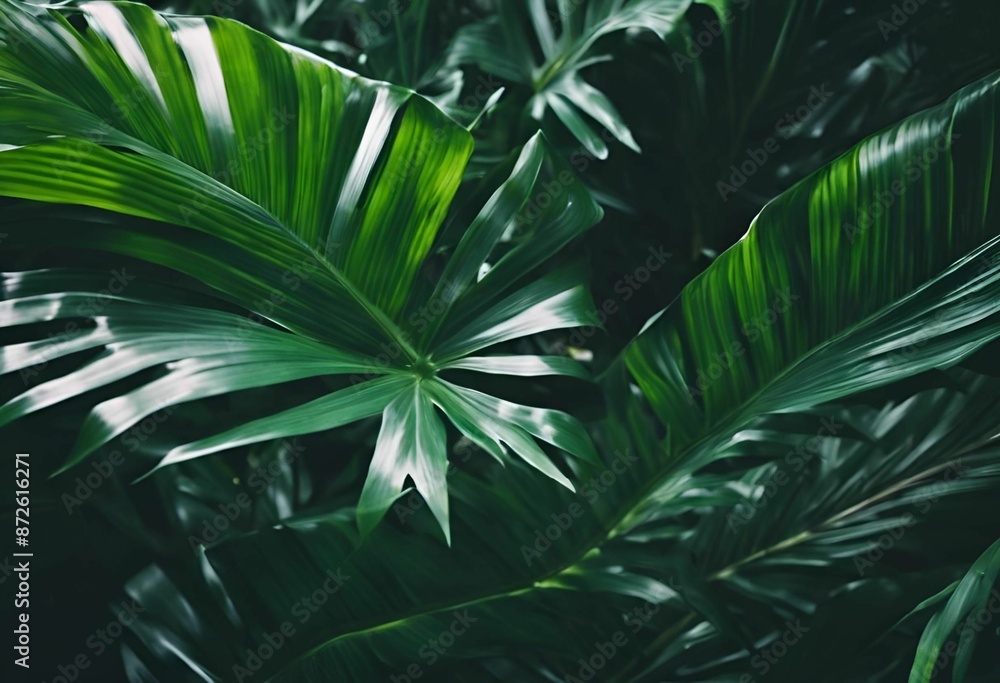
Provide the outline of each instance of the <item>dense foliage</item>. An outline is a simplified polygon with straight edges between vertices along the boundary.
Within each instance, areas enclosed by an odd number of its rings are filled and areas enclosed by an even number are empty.
[[[994,356],[1000,347],[1000,48],[1000,8],[983,0],[294,0],[195,0],[169,3],[73,2],[47,6],[0,0],[0,432],[9,453],[32,452],[35,657],[39,680],[164,681],[719,681],[996,681],[1000,670],[1000,395]]]

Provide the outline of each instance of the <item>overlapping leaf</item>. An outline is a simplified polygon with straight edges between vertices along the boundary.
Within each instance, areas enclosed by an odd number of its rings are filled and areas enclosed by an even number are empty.
[[[992,622],[994,616],[1000,608],[1000,596],[994,588],[1000,571],[1000,540],[985,551],[962,580],[952,587],[951,596],[942,610],[934,615],[921,638],[909,679],[910,683],[927,683],[939,672],[942,650],[947,648],[942,661],[947,666],[950,655],[954,654],[953,669],[953,680],[960,683],[966,679],[978,634],[982,631],[983,621]]]
[[[522,84],[532,92],[527,106],[533,118],[540,120],[546,111],[551,111],[594,157],[603,159],[609,153],[605,139],[593,129],[593,121],[623,144],[635,150],[639,149],[623,119],[608,97],[585,81],[579,71],[606,58],[594,52],[595,44],[604,36],[631,29],[649,29],[664,39],[691,4],[689,0],[597,0],[592,2],[529,0],[525,3],[500,4],[498,18],[465,27],[458,32],[448,58],[456,64],[473,64],[506,82]],[[542,59],[536,57],[536,47]]]
[[[167,375],[93,409],[71,461],[75,462],[151,412],[169,404],[314,376],[352,375],[351,385],[308,403],[171,450],[160,466],[250,443],[322,430],[383,412],[389,424],[402,397],[430,406],[424,383],[435,376],[439,365],[522,336],[585,323],[591,302],[578,270],[565,268],[532,280],[532,270],[600,218],[598,206],[549,154],[540,134],[525,144],[512,173],[457,243],[456,255],[433,294],[419,284],[472,148],[470,134],[412,91],[364,79],[228,20],[158,15],[140,4],[86,3],[63,14],[4,1],[0,6],[0,150],[0,195],[28,200],[3,218],[15,248],[60,236],[62,245],[120,254],[170,268],[209,286],[221,302],[250,312],[254,325],[234,314],[195,306],[166,309],[153,304],[162,293],[107,302],[96,316],[80,313],[79,302],[100,295],[94,273],[73,281],[49,271],[12,274],[6,278],[5,324],[18,325],[89,316],[97,327],[5,349],[6,372],[103,345],[105,353],[66,376],[47,380],[3,406],[6,422],[143,370],[165,365]],[[379,486],[364,498],[377,510],[388,508],[407,476],[423,471],[443,476],[444,442],[436,437],[411,458],[382,443],[372,467],[373,487],[388,467],[396,490]],[[547,441],[572,445],[574,455],[591,459],[593,450],[576,421],[560,412],[533,410]],[[510,364],[485,357],[466,360],[474,367],[581,376],[568,362],[529,358]],[[511,448],[568,485],[529,435]],[[456,402],[452,419],[472,426],[487,419],[483,405]],[[526,223],[521,210],[557,176],[560,189]],[[443,482],[414,475],[418,489],[446,511]],[[61,203],[100,210],[64,213]],[[451,385],[437,384],[436,392],[447,399]],[[498,436],[492,448],[507,452]]]
[[[504,672],[539,681],[583,675],[580,662],[619,633],[617,657],[604,656],[608,681],[731,680],[755,670],[754,659],[801,621],[852,632],[851,650],[897,673],[899,657],[866,652],[880,636],[896,637],[895,621],[954,579],[953,556],[968,555],[978,534],[957,532],[960,526],[995,527],[995,514],[969,519],[967,504],[993,510],[998,489],[996,388],[992,380],[951,368],[1000,336],[1000,267],[994,166],[998,83],[995,76],[961,90],[950,100],[868,140],[766,207],[745,237],[648,325],[605,379],[612,415],[599,436],[604,470],[585,471],[577,497],[516,471],[461,476],[454,555],[409,528],[408,514],[359,545],[343,522],[347,512],[319,517],[210,548],[205,555],[233,601],[265,632],[274,629],[301,594],[323,583],[325,569],[340,567],[347,576],[327,611],[312,617],[300,637],[269,665],[277,680],[369,679],[404,670],[460,616],[476,619],[435,661],[434,673],[448,680],[504,680]],[[793,680],[820,662],[846,680],[869,666],[796,633],[797,647],[779,665]],[[920,189],[901,193],[869,223],[858,217],[870,203],[905,180],[908,161],[932,150],[938,155],[914,181]],[[281,595],[264,592],[239,568],[281,556]],[[877,564],[866,554],[884,533],[919,525],[922,531],[894,539],[896,555]],[[233,660],[198,650],[195,640],[173,630],[158,632],[199,653],[198,662]],[[901,379],[937,377],[941,386],[908,393]],[[872,599],[888,607],[877,621],[868,612]],[[918,534],[935,537],[929,553]],[[401,565],[418,552],[428,561]]]

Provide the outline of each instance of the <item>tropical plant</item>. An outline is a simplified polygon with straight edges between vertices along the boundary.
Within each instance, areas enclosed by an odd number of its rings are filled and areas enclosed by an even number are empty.
[[[530,91],[527,107],[532,119],[539,120],[550,109],[585,148],[597,158],[607,158],[608,146],[581,114],[595,121],[625,146],[640,151],[627,126],[609,99],[583,79],[580,71],[610,57],[594,53],[596,44],[603,37],[630,30],[649,29],[662,39],[669,34],[689,4],[689,0],[599,0],[592,2],[561,0],[553,11],[544,0],[529,0],[524,3],[499,4],[497,16],[463,27],[456,35],[450,58],[455,64],[473,64],[507,82],[521,85]],[[539,52],[543,57],[538,62],[534,55]]]
[[[571,183],[531,219],[518,214],[535,191],[563,171],[547,163],[543,137],[529,139],[513,171],[443,260],[438,281],[421,289],[415,281],[429,253],[471,149],[470,135],[407,90],[362,81],[224,20],[161,20],[145,7],[84,4],[88,33],[11,8],[6,39],[26,37],[28,25],[47,32],[19,49],[5,65],[10,90],[6,94],[7,140],[20,143],[0,159],[0,177],[9,196],[99,208],[150,221],[137,228],[122,222],[73,227],[85,245],[139,258],[192,276],[252,314],[248,319],[210,307],[159,303],[155,292],[106,298],[94,326],[7,348],[3,371],[18,371],[49,359],[103,346],[106,352],[70,373],[40,383],[4,405],[0,424],[163,363],[168,372],[132,391],[94,406],[66,466],[70,466],[168,404],[319,376],[351,375],[347,385],[313,401],[170,450],[159,467],[245,444],[329,429],[383,412],[382,428],[357,515],[363,528],[370,528],[386,513],[409,475],[448,535],[445,431],[432,406],[438,406],[464,435],[495,457],[505,457],[505,445],[548,475],[572,486],[538,447],[532,435],[586,459],[595,457],[583,427],[565,413],[513,404],[436,378],[439,370],[450,368],[499,374],[585,376],[571,358],[521,355],[479,356],[475,352],[522,336],[588,323],[589,297],[575,269],[563,268],[518,287],[523,277],[601,216],[591,197]],[[10,277],[4,305],[9,324],[28,324],[79,317],[96,291],[84,284],[88,275],[42,270]],[[330,127],[328,139],[313,140],[311,155],[291,143],[320,128],[319,119]],[[61,42],[73,45],[71,60],[44,67]],[[103,103],[119,103],[117,126],[102,127]],[[173,250],[160,248],[160,222],[172,225]],[[214,88],[235,99],[207,102],[202,94]],[[16,218],[12,230],[46,218],[38,214]],[[272,84],[271,93],[240,91],[249,83]],[[155,58],[121,59],[128,45]],[[56,176],[50,185],[32,179],[52,169]],[[58,113],[48,125],[36,115],[40,110]],[[285,69],[285,78],[268,78],[272,69]],[[216,257],[206,254],[206,239],[215,244]],[[227,260],[241,254],[239,269]]]
[[[942,1],[902,15],[887,3],[614,1],[451,4],[438,23],[430,3],[299,3],[293,13],[261,2],[226,9],[90,1],[56,9],[0,0],[0,180],[3,275],[0,424],[17,448],[37,435],[51,482],[39,483],[44,519],[84,508],[83,532],[129,548],[98,597],[114,603],[118,589],[141,607],[104,679],[134,681],[866,681],[992,681],[1000,671],[996,638],[1000,480],[1000,394],[990,360],[1000,346],[1000,198],[996,184],[1000,56],[987,36],[952,40],[968,17]],[[619,85],[653,74],[666,98],[652,114]],[[667,207],[659,244],[683,247],[675,264],[641,240],[647,219]],[[342,49],[353,16],[380,23],[379,39]],[[503,81],[463,112],[456,104],[481,72]],[[196,10],[240,15],[284,43],[228,18],[180,14]],[[885,73],[898,99],[864,98]],[[651,300],[661,309],[636,331],[611,318],[640,319]],[[954,63],[928,66],[920,54],[954,48]],[[729,228],[750,206],[755,216],[734,241]],[[795,114],[826,83],[835,94]],[[363,77],[305,50],[361,68]],[[623,260],[632,273],[602,281]],[[678,125],[653,132],[650,115]]]

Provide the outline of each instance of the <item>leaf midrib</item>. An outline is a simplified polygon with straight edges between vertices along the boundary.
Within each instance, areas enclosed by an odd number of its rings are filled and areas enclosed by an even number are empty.
[[[410,619],[448,610],[505,598],[537,589],[537,584],[554,577],[578,563],[590,552],[608,540],[618,527],[645,498],[660,487],[668,474],[684,474],[684,468],[672,471],[671,466],[676,465],[712,441],[719,439],[719,434],[731,434],[753,416],[751,407],[759,397],[785,377],[793,373],[801,364],[826,348],[852,335],[859,329],[876,320],[920,293],[946,274],[955,269],[963,258],[932,276],[906,295],[842,330],[804,353],[716,423],[710,432],[690,444],[675,458],[671,458],[649,478],[649,483],[642,487],[622,504],[620,513],[612,516],[573,559],[534,579],[529,583],[521,581],[505,585],[501,590],[459,602],[438,602],[412,610],[400,612],[401,616],[391,621],[339,634],[294,659],[292,665],[341,640],[394,627]],[[980,251],[984,244],[968,253]],[[1000,238],[992,238],[987,244]],[[694,463],[686,463],[689,468]]]
[[[314,258],[324,265],[333,277],[345,290],[372,318],[389,337],[400,346],[411,362],[419,361],[420,355],[408,342],[405,335],[395,322],[376,305],[348,278],[322,254],[309,244],[304,239],[256,201],[235,189],[220,182],[183,161],[164,152],[159,152],[213,181],[212,182],[227,188],[255,206],[283,232],[307,251]],[[147,143],[137,141],[143,145]]]
[[[146,150],[145,156],[155,163],[158,158],[169,159],[171,163],[179,164],[208,180],[214,185],[221,187],[237,195],[254,206],[257,210],[277,228],[298,244],[327,269],[330,274],[361,307],[370,315],[372,319],[394,342],[398,343],[410,362],[415,362],[421,358],[420,354],[413,348],[400,328],[389,316],[376,305],[348,278],[322,254],[306,242],[302,237],[255,200],[234,188],[219,181],[210,175],[179,158],[121,129],[119,125],[109,127],[123,137],[131,141],[137,148]],[[48,97],[63,101],[87,117],[97,116],[77,103],[65,99],[47,89],[42,91]],[[407,91],[407,101],[414,92],[410,89],[400,88]],[[177,174],[171,169],[163,169],[176,178]],[[287,52],[287,48],[276,40],[276,45]],[[186,226],[171,222],[170,224],[183,228]]]
[[[846,509],[840,511],[800,532],[752,553],[712,573],[706,579],[707,583],[727,578],[743,566],[808,541],[821,531],[854,514],[874,505],[953,467],[961,461],[962,456],[984,447],[997,440],[995,437],[988,437],[949,456],[947,460],[940,462],[898,482],[887,484],[884,488]],[[673,637],[677,635],[676,628],[662,634],[643,650],[645,656],[656,650],[658,644],[668,640],[667,636]],[[698,613],[691,609],[685,616],[677,621],[677,626],[681,627]],[[634,659],[615,675],[615,681],[631,670],[636,660]]]

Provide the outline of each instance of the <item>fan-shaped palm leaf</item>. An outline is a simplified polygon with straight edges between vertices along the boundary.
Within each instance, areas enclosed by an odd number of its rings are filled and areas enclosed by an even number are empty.
[[[95,296],[94,277],[44,271],[7,275],[2,310],[6,326],[90,316],[95,326],[4,348],[2,370],[7,373],[98,346],[105,352],[73,372],[37,385],[0,407],[2,423],[151,367],[166,366],[163,377],[93,408],[68,464],[72,464],[162,406],[312,376],[351,375],[351,383],[317,400],[171,450],[160,466],[259,441],[323,430],[386,412],[359,515],[366,530],[390,507],[408,475],[448,531],[441,409],[463,433],[498,458],[509,448],[550,476],[571,486],[536,443],[535,437],[593,460],[593,449],[577,421],[557,411],[513,405],[439,380],[437,370],[453,362],[468,370],[520,374],[582,374],[565,359],[479,356],[484,349],[525,335],[584,323],[591,305],[578,269],[562,268],[531,279],[525,276],[601,216],[595,202],[549,154],[540,134],[526,143],[511,173],[460,238],[434,287],[423,287],[417,274],[433,260],[432,248],[471,151],[471,135],[410,90],[369,81],[227,20],[161,16],[138,4],[86,3],[64,15],[5,2],[0,5],[0,98],[0,194],[37,202],[12,209],[4,221],[15,245],[62,234],[64,244],[139,258],[201,280],[222,300],[251,312],[250,317],[190,304],[159,306],[125,288],[112,289],[95,316],[80,304]],[[67,220],[53,204],[70,204],[104,210],[96,215],[78,211]],[[35,230],[44,221],[52,232]]]

